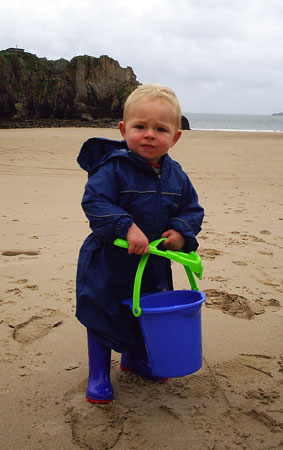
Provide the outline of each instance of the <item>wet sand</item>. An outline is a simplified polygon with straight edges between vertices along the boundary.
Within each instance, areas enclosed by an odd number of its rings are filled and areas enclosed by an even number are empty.
[[[120,139],[118,130],[81,128],[73,129],[41,129],[0,130],[1,174],[1,230],[0,253],[1,275],[0,309],[1,367],[0,377],[1,399],[0,449],[32,449],[111,449],[179,449],[279,449],[283,444],[282,386],[283,360],[282,259],[283,191],[282,186],[283,134],[268,133],[216,132],[186,131],[170,155],[180,162],[195,186],[206,212],[199,250],[204,266],[204,278],[197,284],[207,295],[207,302],[202,309],[203,331],[203,368],[193,375],[169,379],[164,385],[154,384],[119,370],[119,354],[112,353],[112,381],[116,398],[110,405],[92,405],[85,400],[88,370],[85,328],[75,319],[75,281],[78,250],[90,230],[80,206],[86,175],[75,162],[83,141],[90,137],[97,136]],[[175,289],[189,288],[183,268],[174,262]]]

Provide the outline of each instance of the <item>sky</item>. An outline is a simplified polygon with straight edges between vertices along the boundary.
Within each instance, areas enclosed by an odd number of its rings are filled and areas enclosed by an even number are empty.
[[[176,92],[184,112],[201,113],[268,114],[283,111],[283,0],[40,0],[0,0],[0,50],[16,46],[40,57],[55,60],[61,58],[69,60],[78,55],[100,56],[105,54],[118,61],[121,67],[131,66],[140,83],[153,82],[169,86]]]

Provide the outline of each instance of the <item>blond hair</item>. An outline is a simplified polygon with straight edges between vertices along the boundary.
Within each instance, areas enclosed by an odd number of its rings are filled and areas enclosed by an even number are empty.
[[[127,99],[124,106],[124,110],[123,119],[125,123],[129,117],[130,111],[132,106],[138,102],[142,100],[149,100],[149,101],[158,99],[161,100],[166,101],[173,106],[176,112],[176,121],[177,129],[181,128],[181,115],[182,117],[181,107],[177,97],[173,90],[165,86],[152,83],[146,83],[148,84],[141,85],[132,92]]]

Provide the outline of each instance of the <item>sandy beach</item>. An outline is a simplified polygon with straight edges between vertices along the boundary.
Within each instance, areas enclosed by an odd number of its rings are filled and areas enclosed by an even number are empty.
[[[0,262],[1,266],[0,317],[1,361],[0,381],[1,397],[0,449],[7,450],[71,450],[75,449],[156,450],[251,449],[262,450],[283,448],[283,419],[282,392],[283,370],[283,298],[282,291],[283,203],[282,175],[283,163],[283,133],[261,133],[185,131],[170,155],[181,163],[197,190],[206,215],[199,241],[204,270],[203,280],[198,282],[200,289],[208,295],[202,310],[203,366],[197,373],[181,378],[172,378],[162,385],[149,382],[119,370],[119,354],[113,352],[111,377],[116,399],[108,405],[92,405],[85,400],[88,368],[85,328],[75,319],[75,281],[78,250],[90,230],[80,204],[87,176],[75,162],[83,141],[93,136],[120,139],[119,130],[82,128],[0,130],[1,214]],[[189,288],[183,267],[173,263],[175,289]]]

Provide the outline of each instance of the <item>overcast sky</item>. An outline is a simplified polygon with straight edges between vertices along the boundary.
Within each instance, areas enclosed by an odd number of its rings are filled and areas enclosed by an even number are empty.
[[[40,0],[0,0],[0,50],[17,46],[40,57],[51,59],[65,58],[69,60],[78,55],[88,55],[98,57],[105,54],[117,60],[122,67],[131,66],[139,81],[143,83],[151,81],[169,86],[177,93],[184,112],[262,114],[283,111],[283,0]]]

